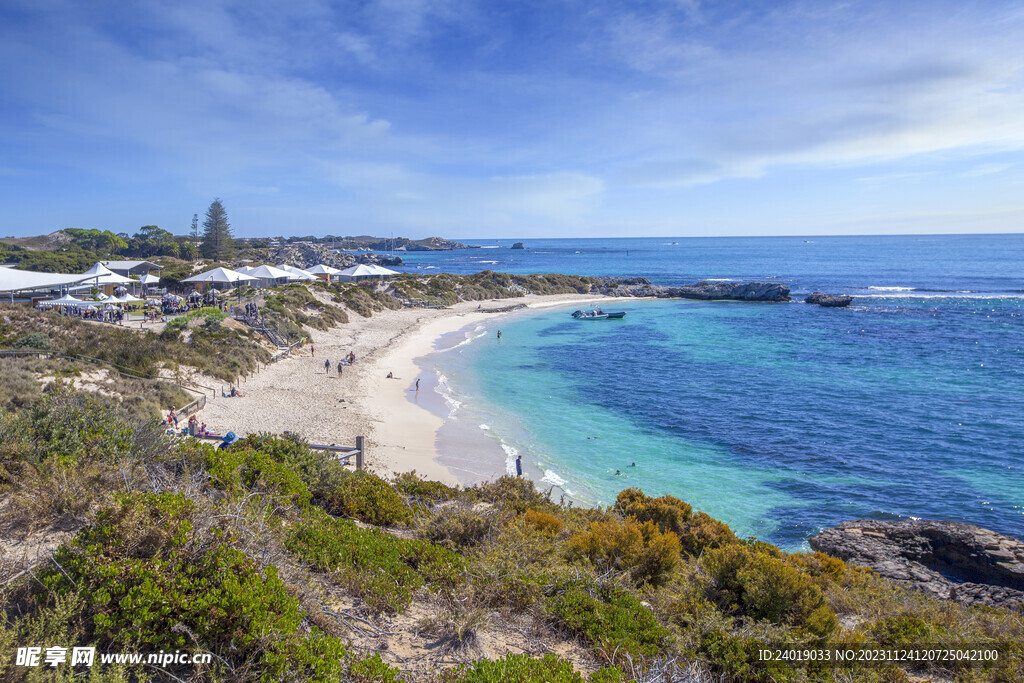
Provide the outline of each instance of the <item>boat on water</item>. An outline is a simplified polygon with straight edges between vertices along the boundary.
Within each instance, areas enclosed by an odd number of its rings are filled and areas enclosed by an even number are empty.
[[[605,312],[599,308],[595,308],[589,311],[577,310],[572,313],[572,317],[579,320],[622,319],[627,313],[623,311],[617,312]]]

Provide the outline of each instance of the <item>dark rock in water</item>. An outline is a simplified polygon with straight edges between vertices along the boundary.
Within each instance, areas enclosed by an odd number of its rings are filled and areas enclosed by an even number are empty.
[[[645,278],[602,277],[594,291],[605,295],[623,296],[717,300],[785,302],[790,300],[788,286],[777,283],[755,283],[703,282],[678,287],[653,285]]]
[[[883,576],[941,598],[963,603],[1024,609],[1024,542],[966,523],[934,521],[892,521],[856,520],[828,529],[808,540],[812,548],[855,564],[869,567]]]
[[[815,292],[805,298],[805,303],[813,304],[817,304],[824,307],[848,307],[852,302],[854,297],[847,295],[835,295],[819,292]]]
[[[703,281],[692,285],[688,285],[680,287],[668,287],[666,296],[672,296],[690,299],[783,302],[790,301],[790,290],[788,286],[777,283],[748,283],[714,282]]]
[[[511,247],[511,249],[517,249],[521,250],[526,248],[523,242],[515,242]]]

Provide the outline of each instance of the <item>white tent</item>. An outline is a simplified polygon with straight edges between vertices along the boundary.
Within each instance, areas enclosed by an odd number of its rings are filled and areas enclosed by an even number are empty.
[[[140,276],[139,283],[145,286],[148,285],[155,285],[159,283],[160,278],[151,274],[147,273]]]
[[[86,302],[69,294],[66,294],[58,299],[53,299],[39,302],[39,306],[44,307],[48,307],[61,305],[66,306],[75,306],[75,307]]]
[[[359,264],[342,271],[338,272],[338,279],[345,281],[357,281],[369,279],[387,279],[400,273],[374,264]]]
[[[219,267],[182,280],[182,282],[206,283],[232,285],[249,282],[255,279],[252,276],[222,267]]]
[[[330,280],[339,273],[342,272],[340,270],[323,264],[318,264],[307,269],[306,270],[307,272],[316,276],[320,279]]]
[[[315,275],[305,270],[284,263],[277,265],[277,268],[286,271],[290,274],[290,280],[295,281],[308,281],[317,279]]]
[[[116,303],[135,303],[143,301],[143,299],[132,296],[131,294],[125,293],[125,294],[111,298],[110,301]]]
[[[11,292],[33,290],[47,290],[85,281],[89,277],[82,275],[44,273],[32,271],[20,270],[13,268],[0,268],[0,292]]]
[[[105,266],[101,263],[97,262],[94,266],[84,273],[82,275],[93,281],[100,286],[116,284],[126,284],[134,282],[130,278],[117,274]]]

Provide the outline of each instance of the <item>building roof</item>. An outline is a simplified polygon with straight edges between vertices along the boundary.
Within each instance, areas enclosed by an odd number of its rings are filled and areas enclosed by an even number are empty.
[[[150,266],[150,269],[162,269],[162,266],[145,260],[114,260],[110,261],[105,261],[101,262],[108,268],[115,270],[129,270],[144,265]]]
[[[46,273],[8,268],[0,268],[0,291],[10,292],[40,289],[49,289],[77,283],[88,280],[90,276],[68,274]]]
[[[353,277],[377,277],[382,276],[386,277],[401,274],[397,271],[394,271],[375,264],[359,264],[337,273],[342,276]]]
[[[340,273],[340,270],[323,264],[318,264],[309,268],[305,269],[308,272],[314,274],[321,274],[332,275]]]
[[[249,281],[257,278],[222,267],[216,268],[182,280],[182,282],[224,283],[233,283]]]
[[[90,279],[94,280],[99,284],[122,284],[131,283],[132,280],[124,276],[117,274],[105,266],[101,262],[97,262],[94,266],[84,273],[82,275]]]

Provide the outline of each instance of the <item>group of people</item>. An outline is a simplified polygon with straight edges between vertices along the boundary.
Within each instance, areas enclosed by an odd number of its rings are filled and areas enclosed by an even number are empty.
[[[222,389],[222,397],[228,398],[229,397],[242,397],[242,393],[233,385],[231,384],[229,392],[225,393]]]
[[[200,423],[196,415],[189,416],[187,427],[181,431],[181,435],[202,436],[209,436],[211,435],[205,423]],[[178,429],[179,418],[175,409],[172,407],[166,419],[169,427],[168,434]]]
[[[341,377],[343,373],[343,365],[352,365],[355,361],[355,354],[351,351],[345,358],[345,359],[337,363],[337,376]],[[325,359],[324,362],[325,374],[329,375],[332,365],[330,359]],[[315,358],[315,348],[311,346],[311,355]]]
[[[259,308],[255,302],[249,302],[244,305],[245,315],[250,318],[259,318]]]

